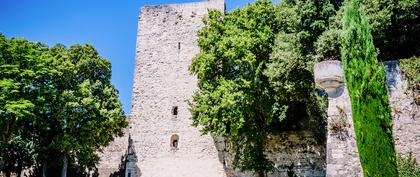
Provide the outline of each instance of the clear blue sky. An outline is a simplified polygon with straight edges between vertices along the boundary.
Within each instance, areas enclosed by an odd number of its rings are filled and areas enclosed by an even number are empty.
[[[76,44],[91,44],[96,47],[102,57],[109,59],[112,64],[112,81],[118,90],[126,113],[130,113],[131,105],[131,95],[133,80],[133,75],[135,56],[135,48],[137,25],[137,20],[140,7],[147,5],[168,4],[186,2],[196,2],[202,0],[0,0],[0,32],[9,37],[18,37],[25,38],[31,41],[38,41],[50,46],[59,43],[69,46]],[[226,0],[227,11],[238,7],[242,7],[255,0]]]

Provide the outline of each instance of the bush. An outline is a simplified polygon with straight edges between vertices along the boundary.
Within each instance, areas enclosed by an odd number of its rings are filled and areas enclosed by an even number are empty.
[[[406,155],[398,155],[397,157],[397,161],[399,176],[402,177],[420,177],[420,166],[416,163],[416,159],[413,157],[411,152]]]
[[[412,58],[400,60],[400,67],[408,81],[409,85],[409,89],[413,90],[415,102],[418,105],[420,105],[420,72],[419,74],[420,68],[420,57],[412,57]]]

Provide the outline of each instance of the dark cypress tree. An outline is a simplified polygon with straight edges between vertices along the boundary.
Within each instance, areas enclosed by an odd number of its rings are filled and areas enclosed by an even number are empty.
[[[395,159],[395,152],[392,131],[392,120],[385,81],[385,73],[384,66],[377,61],[377,53],[374,45],[370,27],[363,13],[359,11],[358,2],[354,0],[345,4],[343,31],[343,39],[341,49],[342,60],[344,64],[346,82],[349,92],[352,105],[352,111],[354,126],[356,134],[357,144],[364,175],[366,177],[376,176],[387,177],[393,177],[398,176]]]

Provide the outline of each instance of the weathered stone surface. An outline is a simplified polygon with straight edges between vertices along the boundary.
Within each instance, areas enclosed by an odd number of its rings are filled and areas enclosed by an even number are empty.
[[[117,138],[107,147],[100,152],[101,160],[98,166],[100,175],[106,177],[118,170],[122,163],[122,157],[126,156],[128,145],[128,134],[131,133],[135,150],[137,154],[137,159],[130,162],[129,167],[139,168],[134,176],[151,177],[215,177],[224,176],[253,177],[253,174],[240,172],[232,169],[232,155],[223,138],[213,138],[209,135],[201,135],[198,128],[192,126],[191,115],[188,109],[188,102],[196,88],[197,77],[190,75],[188,68],[192,59],[199,51],[197,44],[197,32],[202,25],[201,18],[207,14],[207,8],[213,8],[224,11],[224,0],[210,0],[202,2],[169,5],[147,6],[143,7],[139,17],[133,91],[132,102],[132,111],[129,117],[129,128],[125,130],[125,137]],[[329,94],[327,145],[318,143],[314,134],[308,130],[288,131],[269,136],[266,152],[267,157],[275,163],[276,171],[267,175],[271,177],[292,175],[313,177],[322,176],[362,176],[351,115],[351,106],[347,89],[343,82],[343,74],[341,63],[337,61],[329,61],[318,65],[315,69],[315,80],[320,86],[325,86]],[[394,120],[394,134],[397,151],[402,153],[411,152],[420,160],[420,135],[419,106],[415,105],[402,74],[399,70],[396,62],[385,62],[387,69],[387,81]],[[329,127],[341,125],[339,129]]]
[[[384,62],[386,69],[386,79],[388,87],[390,104],[392,110],[393,122],[393,134],[395,142],[396,151],[401,154],[406,154],[412,152],[416,159],[420,159],[420,106],[414,103],[414,96],[411,90],[408,89],[408,84],[404,77],[404,76],[400,69],[397,61],[388,61]]]
[[[129,131],[132,136],[138,157],[137,167],[139,167],[141,176],[148,177],[173,177],[177,176],[212,177],[220,177],[225,176],[223,165],[219,160],[214,142],[210,135],[202,135],[198,128],[192,126],[191,115],[188,109],[188,102],[196,88],[196,77],[189,74],[188,68],[192,59],[199,51],[197,43],[197,33],[202,25],[202,17],[206,15],[209,8],[224,11],[224,0],[213,0],[212,1],[167,5],[146,6],[141,9],[138,25],[136,62],[134,74],[134,81],[132,99],[132,109]],[[101,176],[108,176],[109,172],[104,169],[116,169],[120,155],[115,151],[109,150],[113,153],[102,156],[102,167],[100,167]],[[176,134],[180,138],[175,142],[171,142],[171,136]],[[123,146],[120,152],[125,152],[128,146]],[[175,108],[177,115],[173,115]],[[111,145],[110,149],[116,149]]]
[[[268,175],[270,177],[286,176],[291,175],[311,177],[320,177],[325,176],[325,166],[326,162],[325,155],[325,144],[323,143],[320,144],[317,140],[313,132],[306,130],[299,131],[285,131],[279,134],[269,136],[268,141],[267,157],[275,163],[276,171]]]
[[[314,70],[316,83],[322,86],[322,82],[335,81],[341,82],[341,83],[329,88],[328,97],[328,126],[326,154],[327,158],[326,172],[326,176],[342,177],[351,176],[362,176],[361,171],[361,167],[357,149],[352,117],[351,114],[351,104],[347,89],[343,82],[344,75],[341,63],[340,61],[324,61],[315,65]]]
[[[404,154],[411,152],[415,155],[416,159],[420,159],[420,107],[414,103],[413,94],[407,88],[407,83],[403,75],[398,66],[398,61],[388,61],[384,62],[386,69],[386,78],[389,94],[390,105],[392,109],[393,125],[393,133],[397,153]],[[362,176],[362,170],[360,166],[360,161],[358,156],[352,119],[351,114],[351,106],[347,89],[344,85],[339,89],[342,89],[342,93],[333,97],[329,97],[328,118],[329,125],[337,119],[345,115],[346,119],[345,127],[344,131],[345,139],[341,137],[337,139],[338,135],[329,129],[327,139],[327,167],[326,171],[327,176]],[[321,66],[337,67],[336,68],[318,67],[316,76],[330,78],[329,73],[333,74],[338,72],[329,72],[336,71],[342,66],[327,65],[325,64]],[[340,111],[345,113],[340,115]],[[323,80],[316,78],[314,80]]]

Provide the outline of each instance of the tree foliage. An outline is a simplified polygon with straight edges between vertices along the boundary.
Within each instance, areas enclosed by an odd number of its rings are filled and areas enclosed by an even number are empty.
[[[341,53],[344,66],[346,83],[348,88],[352,107],[352,113],[359,154],[364,176],[398,176],[397,171],[395,153],[392,131],[392,121],[391,112],[387,95],[387,90],[385,82],[385,72],[383,64],[378,64],[376,51],[368,22],[364,14],[360,12],[357,2],[353,0],[345,5],[343,27],[343,40],[341,46],[342,53]]]
[[[418,12],[420,11],[420,0],[369,0],[367,1],[358,1],[359,4],[362,11],[366,13],[366,17],[372,27],[372,34],[375,47],[379,49],[378,56],[379,60],[391,60],[395,59],[408,58],[420,53],[420,43],[416,40],[420,38],[420,16]],[[341,34],[341,22],[343,19],[343,6],[338,6],[337,15],[330,18],[329,28],[318,38],[316,47],[318,60],[340,59],[340,40],[337,40],[337,35]]]
[[[408,84],[409,89],[413,92],[414,96],[414,100],[417,105],[420,105],[420,73],[419,75],[420,67],[420,57],[410,57],[412,58],[404,59],[400,60],[400,65],[402,72],[403,70],[404,75],[409,83]]]
[[[233,146],[234,155],[234,165],[243,170],[255,171],[261,176],[267,171],[272,170],[273,166],[272,162],[268,161],[264,153],[265,143],[269,124],[276,119],[278,113],[272,109],[274,91],[268,83],[268,79],[263,73],[269,60],[269,56],[278,28],[278,24],[275,19],[274,8],[270,1],[262,0],[249,5],[243,9],[237,9],[224,15],[217,11],[210,11],[204,22],[205,26],[199,33],[199,45],[201,49],[200,53],[194,58],[190,68],[192,73],[198,76],[199,91],[195,93],[191,107],[193,125],[202,125],[205,133],[209,132],[219,135],[228,135]]]
[[[12,39],[8,40],[4,36],[0,34],[0,130],[1,134],[0,145],[0,159],[4,164],[0,170],[5,172],[7,177],[12,172],[19,172],[24,168],[32,165],[34,153],[34,144],[33,133],[31,128],[32,120],[37,119],[35,112],[38,105],[36,104],[38,99],[42,99],[42,94],[39,93],[42,86],[42,80],[48,77],[50,72],[48,67],[46,67],[51,60],[44,54],[49,51],[47,47],[39,43],[30,42],[23,39]]]
[[[198,90],[193,97],[191,105],[193,125],[201,125],[205,133],[210,132],[216,135],[223,135],[228,137],[233,146],[234,160],[234,166],[246,171],[254,171],[260,176],[273,169],[273,163],[267,159],[264,153],[267,135],[281,130],[290,129],[285,122],[295,122],[303,117],[316,117],[306,124],[312,124],[322,132],[325,115],[325,111],[320,104],[320,98],[315,96],[312,74],[312,59],[313,47],[305,43],[313,43],[322,30],[333,6],[326,1],[302,1],[282,3],[277,8],[267,0],[260,0],[241,9],[237,9],[224,15],[216,11],[210,11],[209,16],[204,21],[205,26],[199,33],[199,41],[200,53],[194,58],[190,68],[192,73],[198,76]],[[318,15],[326,17],[318,20]]]
[[[4,161],[1,170],[7,173],[20,172],[23,168],[32,166],[37,173],[45,164],[50,172],[63,166],[60,160],[68,159],[72,168],[76,166],[80,172],[84,173],[86,169],[93,169],[99,158],[95,152],[110,142],[114,135],[121,135],[122,129],[127,123],[123,115],[122,106],[118,98],[118,92],[110,82],[111,74],[110,62],[100,57],[94,48],[89,45],[84,46],[76,45],[69,48],[60,45],[50,48],[42,44],[14,38],[8,40],[0,34],[0,124],[1,140],[0,161]]]

